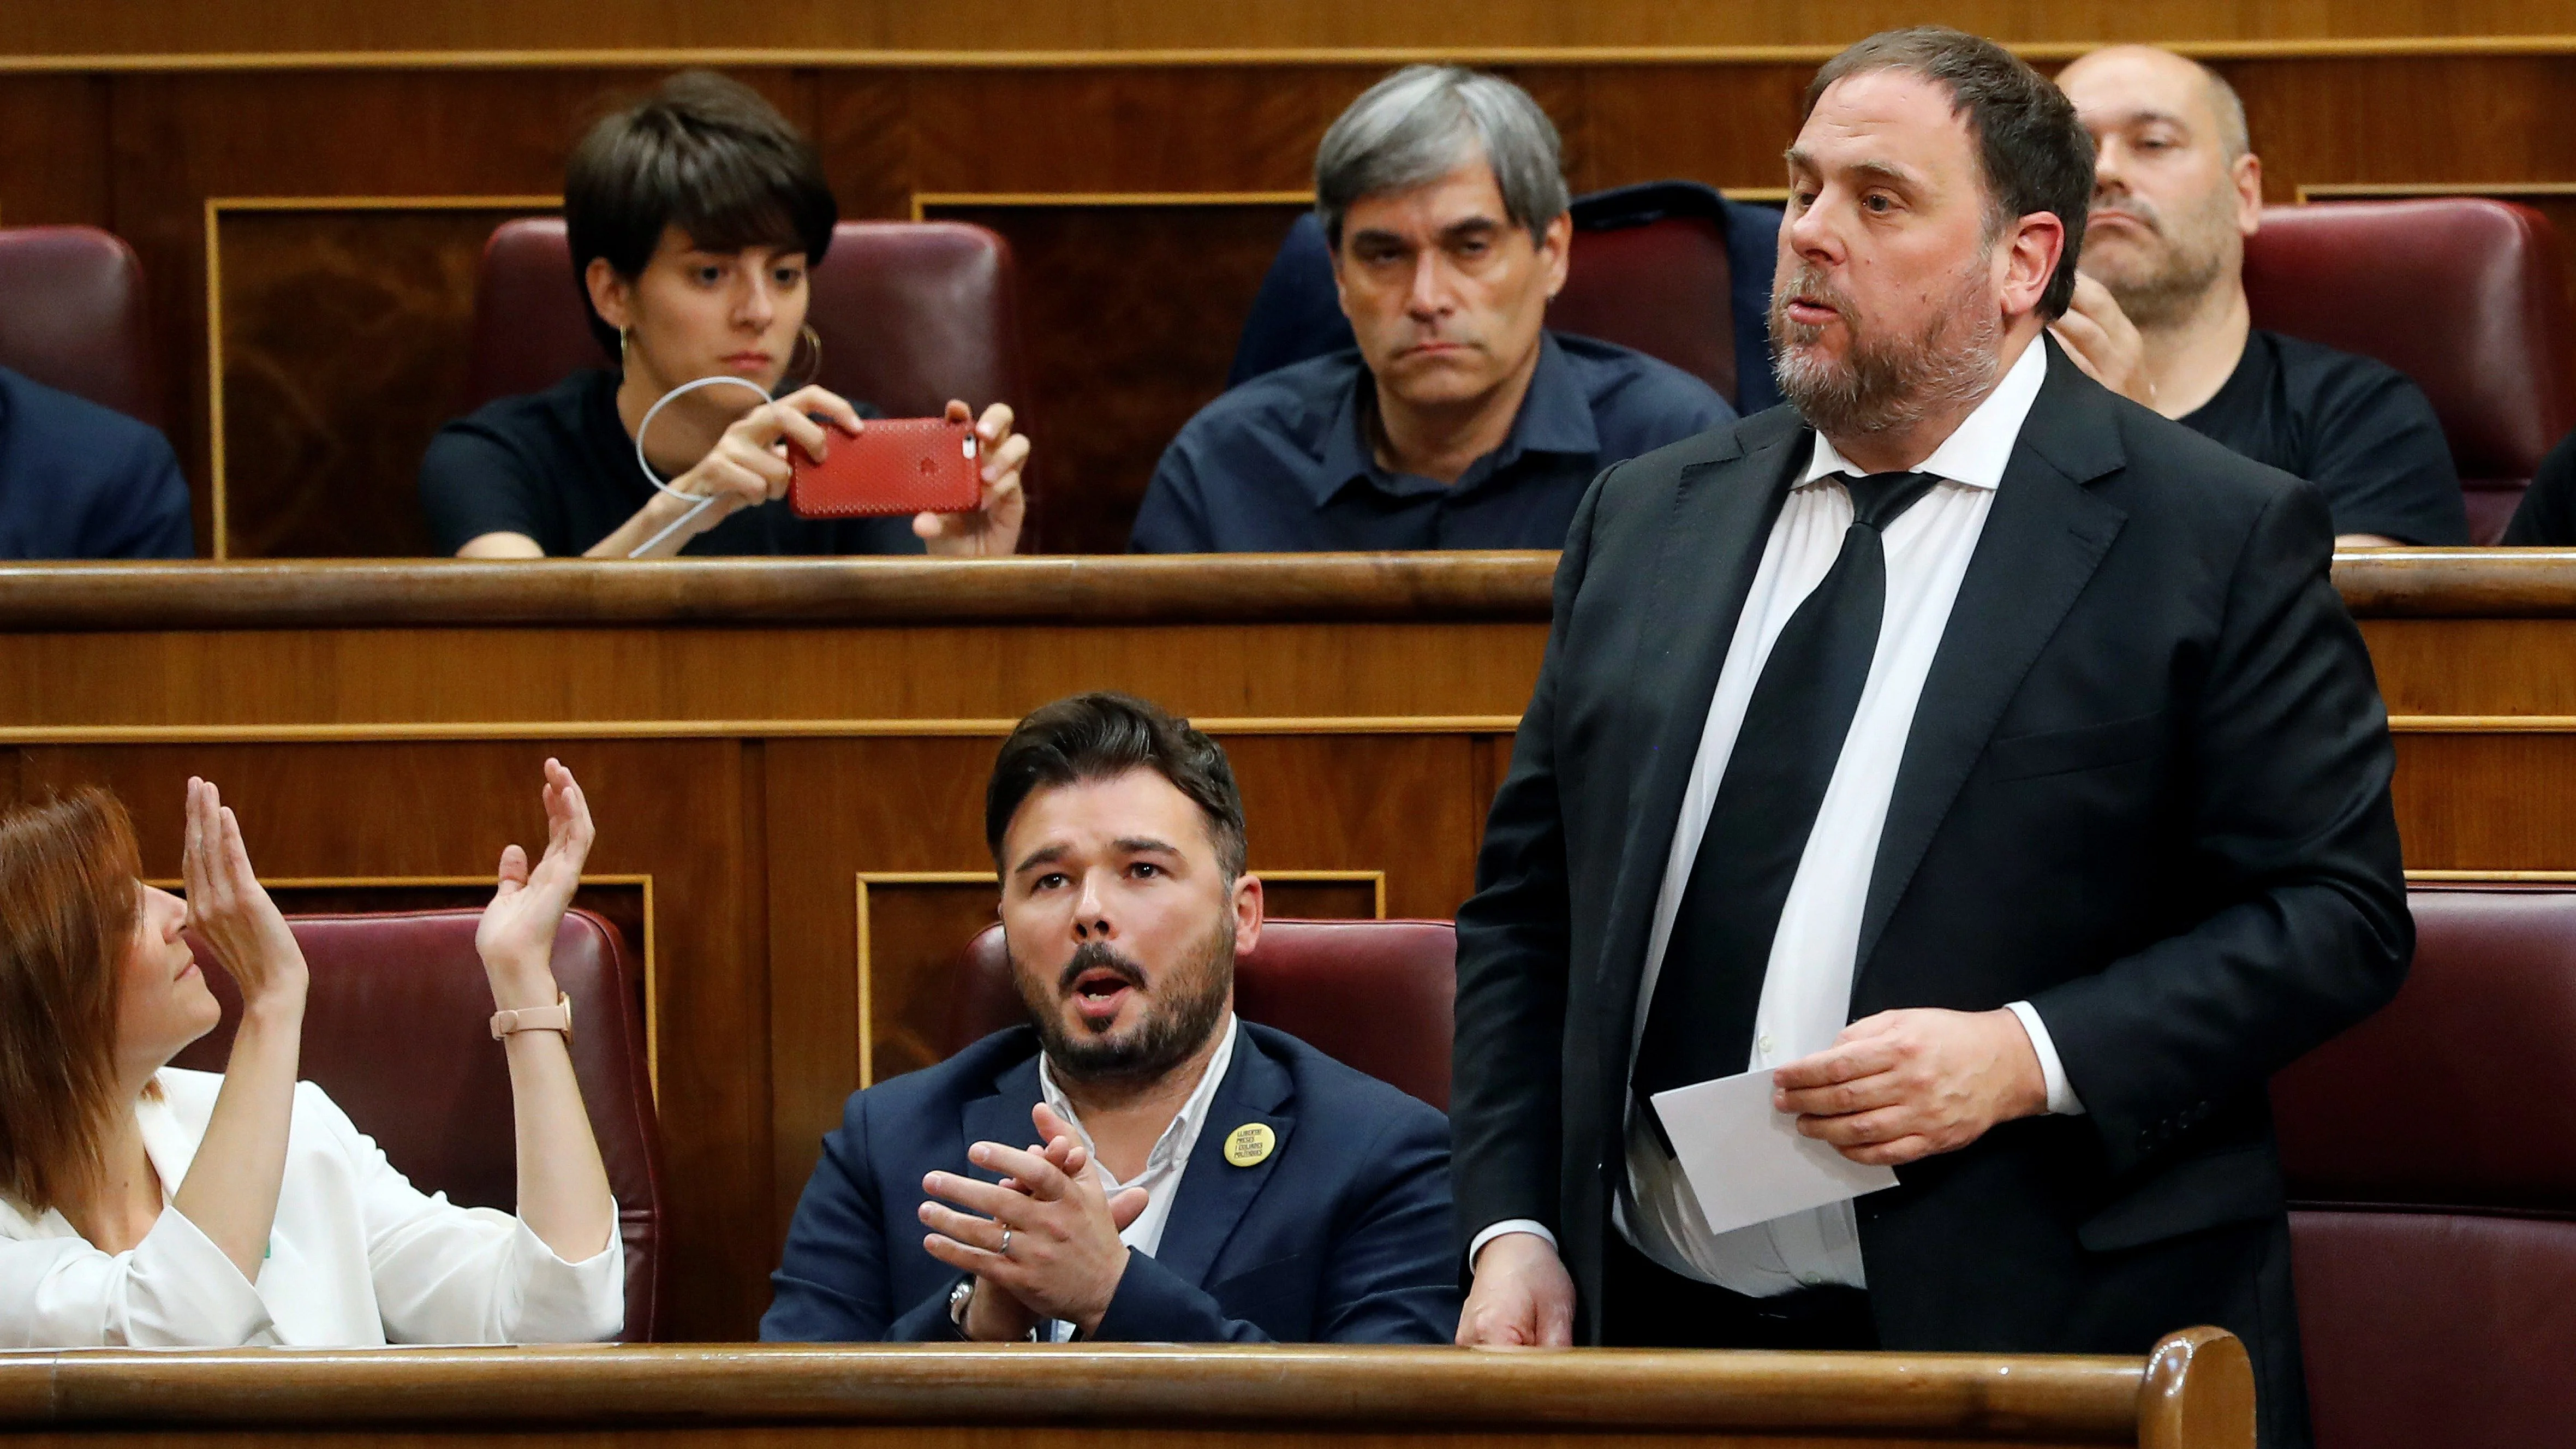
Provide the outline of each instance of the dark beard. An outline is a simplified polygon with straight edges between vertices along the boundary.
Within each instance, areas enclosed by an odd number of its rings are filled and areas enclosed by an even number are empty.
[[[1151,1082],[1172,1070],[1203,1046],[1224,1015],[1233,985],[1234,935],[1231,917],[1222,919],[1196,962],[1168,975],[1146,1018],[1121,1039],[1090,1031],[1078,1036],[1068,1031],[1058,1006],[1064,992],[1086,972],[1107,969],[1140,993],[1146,982],[1141,968],[1100,941],[1083,942],[1054,981],[1040,986],[1013,956],[1013,979],[1053,1069],[1061,1076],[1088,1083],[1135,1085]]]
[[[1858,318],[1856,307],[1809,265],[1776,280],[1770,315],[1770,342],[1775,374],[1783,393],[1809,424],[1830,437],[1868,436],[1908,427],[1942,408],[1981,396],[1993,386],[1998,369],[2001,322],[1990,306],[1979,275],[1963,276],[1949,308],[1913,337],[1881,339]],[[1813,343],[1821,329],[1791,322],[1786,311],[1788,299],[1798,294],[1819,297],[1837,308],[1852,336],[1852,351],[1843,365],[1807,357],[1793,350],[1793,344]]]
[[[2149,329],[2170,326],[2189,318],[2219,279],[2229,259],[2213,228],[2231,223],[2232,217],[2196,213],[2187,217],[2189,235],[2178,235],[2158,209],[2135,195],[2119,195],[2111,204],[2132,214],[2165,245],[2165,268],[2148,276],[2099,277],[2132,324]]]

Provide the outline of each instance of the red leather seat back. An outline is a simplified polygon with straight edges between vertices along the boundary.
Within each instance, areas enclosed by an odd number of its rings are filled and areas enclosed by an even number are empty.
[[[82,225],[0,229],[0,364],[42,383],[160,427],[165,422],[146,317],[143,276],[135,254],[119,237]]]
[[[1640,225],[1574,232],[1566,284],[1549,306],[1548,326],[1633,348],[1699,377],[1724,398],[1738,395],[1730,260],[1725,233],[1712,219],[1694,216],[1669,216]]]
[[[2576,891],[2437,887],[2411,891],[2419,944],[2408,982],[2390,1006],[2281,1073],[2271,1091],[2292,1201],[2294,1259],[2309,1386],[2320,1449],[2385,1449],[2436,1444],[2458,1449],[2554,1442],[2576,1421],[2576,1239]]]
[[[1241,1018],[1288,1032],[1345,1064],[1445,1110],[1449,1091],[1455,980],[1455,928],[1447,921],[1273,919],[1264,923],[1257,947],[1236,960],[1237,1011]],[[1012,981],[1000,925],[976,935],[962,954],[945,1049],[951,1054],[985,1035],[1027,1020]]]
[[[1018,373],[1016,282],[1008,243],[987,229],[953,222],[842,222],[822,263],[813,272],[809,320],[825,346],[820,381],[836,392],[873,403],[894,416],[935,415],[951,396],[979,407],[996,400],[1021,404],[1027,396]],[[495,229],[479,270],[468,376],[468,408],[500,397],[542,390],[578,369],[608,362],[588,329],[562,220],[513,220]]]
[[[2477,197],[2426,200],[2343,202],[2265,208],[2259,233],[2247,242],[2244,277],[2254,325],[2376,358],[2404,372],[2425,391],[2440,419],[2465,490],[2473,540],[2490,544],[2500,535],[2543,455],[2576,425],[2576,355],[2572,355],[2567,275],[2555,229],[2546,217],[2527,207]]]
[[[464,1205],[515,1209],[516,1155],[512,1099],[504,1048],[489,1035],[492,995],[473,943],[479,910],[458,909],[401,913],[297,916],[289,919],[312,973],[302,1045],[302,1077],[319,1084],[417,1187]],[[554,944],[552,969],[574,1006],[573,1061],[616,1200],[626,1257],[627,1314],[623,1339],[646,1342],[656,1336],[660,1316],[659,1267],[663,1240],[659,1153],[645,1053],[640,974],[615,927],[595,914],[569,911]],[[225,1011],[222,1024],[175,1059],[180,1067],[221,1072],[239,1019],[239,992],[192,936],[198,960]]]

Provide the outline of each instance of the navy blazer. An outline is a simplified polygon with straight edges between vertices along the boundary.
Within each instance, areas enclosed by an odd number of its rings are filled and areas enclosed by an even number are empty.
[[[0,559],[188,558],[194,554],[190,496],[170,445],[157,428],[0,367]]]
[[[1441,1112],[1274,1029],[1243,1023],[1229,1072],[1216,1091],[1155,1256],[1134,1252],[1095,1337],[1102,1341],[1449,1343],[1461,1312],[1453,1255],[1448,1123]],[[1036,1032],[1023,1025],[988,1036],[945,1062],[853,1094],[840,1129],[830,1134],[793,1219],[760,1337],[773,1341],[954,1340],[946,1301],[962,1275],[925,1252],[917,1216],[923,1177],[934,1170],[998,1180],[966,1159],[973,1141],[1029,1142],[1032,1109],[1041,1099]],[[1224,1158],[1226,1139],[1252,1121],[1270,1126],[1276,1147],[1257,1166],[1235,1167]]]

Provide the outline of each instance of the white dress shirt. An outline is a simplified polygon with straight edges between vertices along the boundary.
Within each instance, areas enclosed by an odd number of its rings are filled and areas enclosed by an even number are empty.
[[[172,1204],[132,1250],[111,1255],[88,1243],[56,1209],[36,1216],[0,1197],[0,1348],[304,1346],[585,1341],[612,1337],[623,1326],[624,1252],[614,1225],[605,1249],[578,1265],[564,1262],[516,1216],[419,1193],[317,1085],[304,1081],[295,1088],[282,1181],[266,1258],[254,1282]],[[136,1110],[145,1147],[168,1203],[193,1162],[222,1082],[221,1075],[165,1068]]]
[[[1054,1078],[1048,1059],[1041,1052],[1039,1074],[1042,1097],[1050,1109],[1069,1124],[1097,1168],[1108,1196],[1134,1187],[1147,1191],[1146,1209],[1119,1235],[1125,1245],[1150,1257],[1156,1255],[1182,1181],[1216,1093],[1229,1070],[1240,1028],[1230,1012],[1220,1028],[1221,1036],[1199,1082],[1152,1147],[1142,1171],[1131,1181],[1121,1182],[1100,1161],[1092,1138]],[[1048,1320],[1048,1334],[1055,1342],[1069,1341],[1075,1326],[1062,1320]]]
[[[1886,603],[1871,671],[1783,907],[1759,1000],[1749,1069],[1773,1068],[1829,1047],[1848,1020],[1860,927],[1878,846],[1917,703],[2022,424],[2046,376],[2045,348],[2033,341],[1995,389],[1916,470],[1943,480],[1885,529]],[[1631,1040],[1633,1058],[1690,873],[1756,682],[1780,632],[1837,559],[1854,512],[1840,477],[1863,474],[1817,433],[1809,463],[1776,519],[1721,670],[1680,810],[1651,923]],[[1627,1125],[1627,1182],[1614,1208],[1614,1224],[1645,1254],[1671,1271],[1754,1297],[1825,1284],[1866,1286],[1853,1211],[1848,1201],[1722,1234],[1709,1231],[1685,1178],[1632,1102]],[[2078,1110],[2045,1029],[2027,1003],[2013,1003],[2042,1063],[2052,1110]],[[1512,1220],[1487,1227],[1470,1249],[1505,1231],[1547,1232],[1535,1222]]]

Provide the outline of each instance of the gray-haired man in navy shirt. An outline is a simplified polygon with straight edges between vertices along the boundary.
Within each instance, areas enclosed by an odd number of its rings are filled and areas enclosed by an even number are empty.
[[[1255,377],[1200,411],[1164,454],[1133,529],[1131,548],[1151,552],[1197,552],[1559,547],[1582,491],[1601,469],[1733,419],[1733,410],[1697,377],[1623,347],[1544,330],[1547,303],[1565,283],[1572,228],[1556,130],[1536,102],[1511,82],[1453,67],[1409,66],[1363,93],[1326,133],[1316,160],[1317,214],[1331,247],[1337,291],[1359,347]]]

